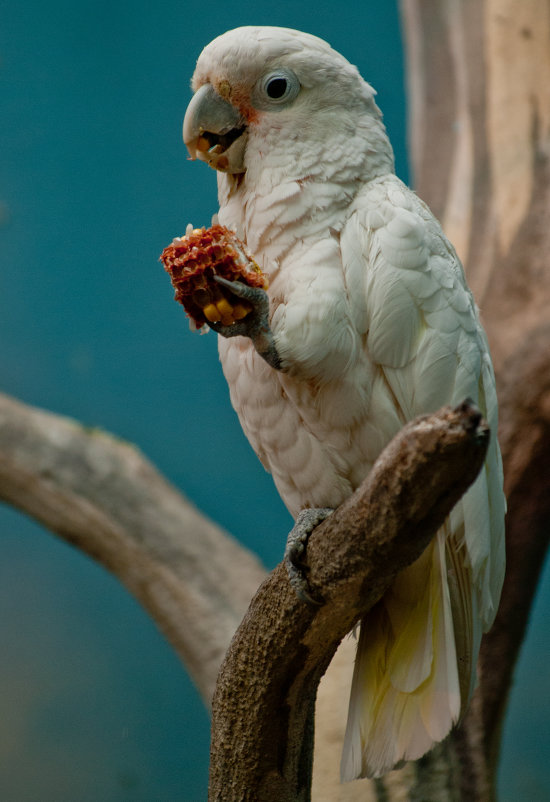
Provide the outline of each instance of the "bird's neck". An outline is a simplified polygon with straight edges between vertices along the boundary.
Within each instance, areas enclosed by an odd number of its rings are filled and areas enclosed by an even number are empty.
[[[235,231],[247,244],[256,259],[270,261],[263,268],[273,270],[273,263],[283,258],[296,242],[327,235],[329,230],[338,231],[343,227],[354,199],[369,181],[394,173],[393,153],[381,121],[367,119],[360,130],[350,131],[348,136],[318,138],[313,147],[283,147],[280,141],[251,141],[247,149],[248,168],[246,175],[235,178],[219,173],[218,184],[220,207],[220,222]]]

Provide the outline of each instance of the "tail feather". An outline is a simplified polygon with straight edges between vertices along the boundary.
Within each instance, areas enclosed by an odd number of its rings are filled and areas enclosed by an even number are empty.
[[[384,606],[389,617],[391,628],[391,638],[388,644],[386,667],[392,685],[396,690],[411,694],[430,676],[433,658],[432,616],[433,608],[431,593],[425,591],[425,576],[429,572],[432,556],[430,547],[410,569],[399,576],[384,600]],[[423,626],[418,626],[419,621],[423,622]]]
[[[461,510],[461,505],[457,505],[446,525],[447,537],[446,541],[447,573],[452,609],[457,663],[459,670],[459,677],[461,693],[461,716],[464,712],[474,692],[476,681],[476,662],[481,642],[482,630],[478,595],[473,584],[471,565],[466,555],[466,544],[464,532],[464,517]]]
[[[364,776],[375,777],[381,776],[404,760],[416,760],[424,754],[437,742],[443,739],[460,716],[461,696],[451,601],[448,587],[445,549],[446,531],[442,529],[420,559],[399,575],[394,586],[362,622],[351,692],[348,720],[341,766],[342,781]]]

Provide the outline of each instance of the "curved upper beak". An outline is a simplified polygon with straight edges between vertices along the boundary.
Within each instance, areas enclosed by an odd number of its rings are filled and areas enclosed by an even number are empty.
[[[206,162],[212,167],[223,172],[234,174],[245,172],[244,157],[247,135],[246,122],[237,109],[219,95],[211,84],[206,83],[195,93],[188,106],[183,123],[183,139],[192,159],[197,158]]]

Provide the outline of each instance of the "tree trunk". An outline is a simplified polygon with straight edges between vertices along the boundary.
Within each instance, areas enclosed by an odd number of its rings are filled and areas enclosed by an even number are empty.
[[[318,745],[319,784],[314,783],[315,802],[422,799],[437,802],[448,799],[483,800],[494,798],[501,729],[513,673],[548,544],[550,505],[547,480],[550,442],[550,0],[401,0],[408,94],[410,156],[414,188],[439,219],[462,259],[487,332],[496,371],[500,413],[499,438],[502,450],[507,498],[507,571],[499,612],[492,630],[483,639],[478,670],[480,682],[467,718],[442,748],[375,783],[361,781],[339,789],[327,777],[328,751]],[[342,703],[336,688],[349,680],[342,664],[329,689],[321,685],[318,713],[333,711],[332,742],[340,740],[345,718],[335,712]]]
[[[439,218],[462,259],[488,335],[496,373],[500,410],[499,436],[503,457],[508,508],[507,525],[507,573],[499,612],[493,628],[484,639],[480,656],[478,697],[462,730],[462,744],[481,738],[491,786],[494,781],[502,721],[514,667],[548,543],[550,508],[547,477],[550,431],[550,0],[402,0],[410,107],[411,154],[415,188]]]

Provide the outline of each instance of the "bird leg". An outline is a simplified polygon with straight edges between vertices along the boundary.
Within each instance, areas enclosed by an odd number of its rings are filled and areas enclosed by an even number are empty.
[[[311,594],[306,576],[308,568],[305,558],[308,539],[314,529],[333,512],[333,508],[307,508],[300,512],[291,531],[288,536],[286,545],[284,558],[290,582],[299,599],[309,604],[317,606],[322,604],[324,600],[316,598]]]
[[[224,337],[244,336],[250,338],[258,354],[272,367],[277,370],[281,370],[281,360],[276,348],[274,337],[269,324],[269,298],[264,289],[251,287],[239,281],[231,281],[214,274],[213,279],[239,298],[247,301],[252,306],[252,310],[242,319],[229,325],[225,325],[219,322],[207,322],[210,328]]]

